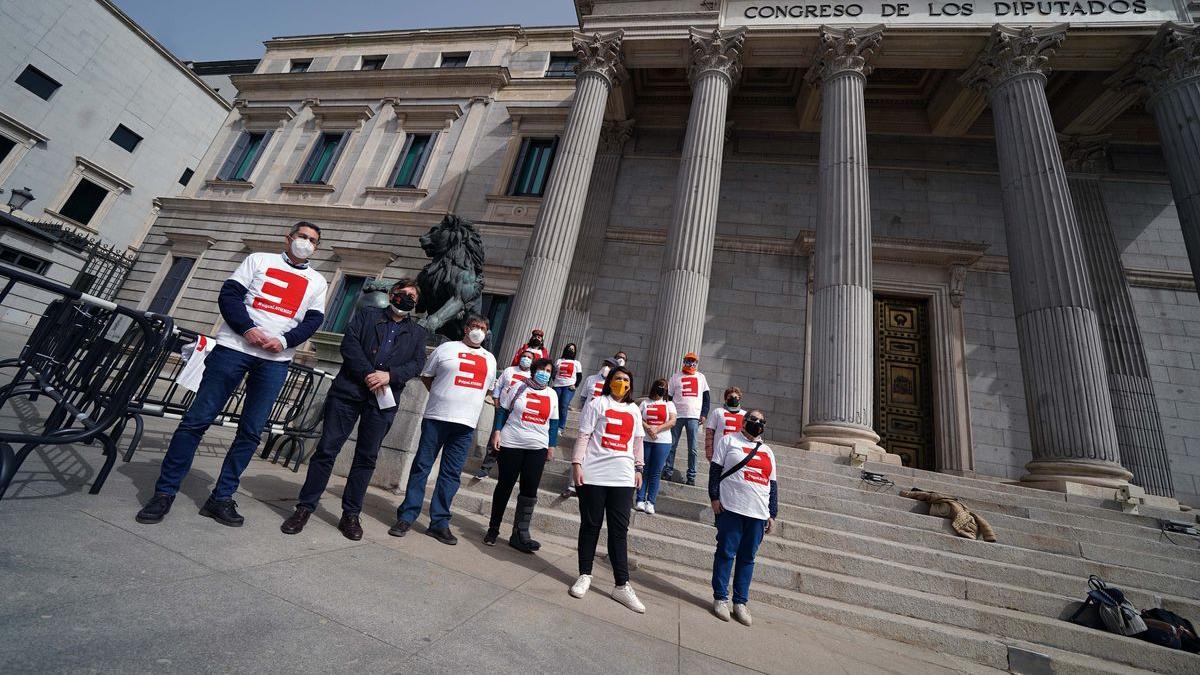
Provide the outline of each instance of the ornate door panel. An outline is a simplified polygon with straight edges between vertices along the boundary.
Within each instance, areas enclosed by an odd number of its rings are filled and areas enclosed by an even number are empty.
[[[928,314],[927,301],[877,295],[874,302],[875,334],[875,431],[881,435],[880,445],[890,452],[900,456],[905,466],[936,471],[933,443],[933,423]]]

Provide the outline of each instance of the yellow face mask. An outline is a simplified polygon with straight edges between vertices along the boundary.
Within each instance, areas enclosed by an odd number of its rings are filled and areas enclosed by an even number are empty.
[[[613,395],[618,399],[623,399],[628,392],[630,387],[629,382],[621,380],[615,380],[610,383],[610,389]]]

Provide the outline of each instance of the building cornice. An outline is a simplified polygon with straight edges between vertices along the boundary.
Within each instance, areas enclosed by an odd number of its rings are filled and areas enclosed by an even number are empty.
[[[90,172],[95,176],[123,188],[128,191],[133,189],[133,184],[116,174],[111,172],[97,164],[81,156],[75,156],[76,163]]]
[[[532,37],[569,39],[574,26],[524,27],[515,24],[509,25],[401,30],[388,30],[368,32],[324,34],[301,36],[282,36],[271,38],[264,43],[268,51],[274,50],[391,43],[422,42],[432,39],[481,40],[494,40],[498,38],[521,39]]]
[[[511,79],[508,68],[503,66],[474,66],[463,68],[434,68],[388,69],[369,71],[328,71],[297,73],[265,73],[234,75],[231,80],[241,96],[253,100],[256,93],[295,91],[297,100],[311,95],[313,91],[360,90],[364,87],[409,87],[404,98],[414,98],[411,88],[439,88],[471,86],[490,92],[507,86]]]
[[[109,0],[96,0],[98,4],[109,12],[152,48],[171,63],[176,69],[180,71],[194,84],[199,87],[212,99],[219,104],[227,111],[231,109],[231,104],[223,98],[163,45],[159,42]]]
[[[182,197],[163,197],[160,218],[181,215],[189,215],[205,217],[220,216],[252,216],[266,218],[294,220],[307,219],[316,221],[325,220],[337,220],[346,222],[428,227],[440,221],[445,215],[445,211],[402,211],[366,208],[359,206],[316,205],[236,200],[202,199]]]
[[[33,141],[41,143],[45,143],[49,141],[49,137],[42,134],[31,127],[0,111],[0,125],[8,126],[17,131],[25,137]]]
[[[282,105],[249,105],[245,99],[239,98],[234,100],[233,107],[238,110],[239,115],[247,127],[253,126],[268,129],[285,124],[294,118],[296,113],[290,106]]]

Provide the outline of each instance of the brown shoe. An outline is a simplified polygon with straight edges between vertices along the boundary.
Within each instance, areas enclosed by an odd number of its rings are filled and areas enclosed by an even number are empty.
[[[338,528],[346,538],[355,541],[361,540],[363,536],[363,532],[358,515],[343,514],[338,524]]]
[[[295,509],[294,513],[280,526],[280,530],[285,534],[292,535],[300,533],[303,529],[312,513],[309,509],[298,505]]]

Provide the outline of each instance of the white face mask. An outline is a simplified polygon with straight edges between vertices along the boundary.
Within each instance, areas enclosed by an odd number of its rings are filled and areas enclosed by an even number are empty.
[[[527,357],[519,359],[519,367],[523,370],[529,370],[533,361]]]
[[[618,366],[625,366],[626,362],[626,359],[622,358],[618,358],[617,361]]]
[[[315,245],[309,240],[298,238],[293,238],[290,245],[290,252],[294,258],[301,260],[306,260],[315,252]]]
[[[484,330],[477,328],[469,330],[467,337],[470,342],[476,345],[480,345],[486,337],[486,334]]]
[[[610,371],[610,367],[606,365],[601,368],[600,373],[602,376],[607,377],[607,376]]]

